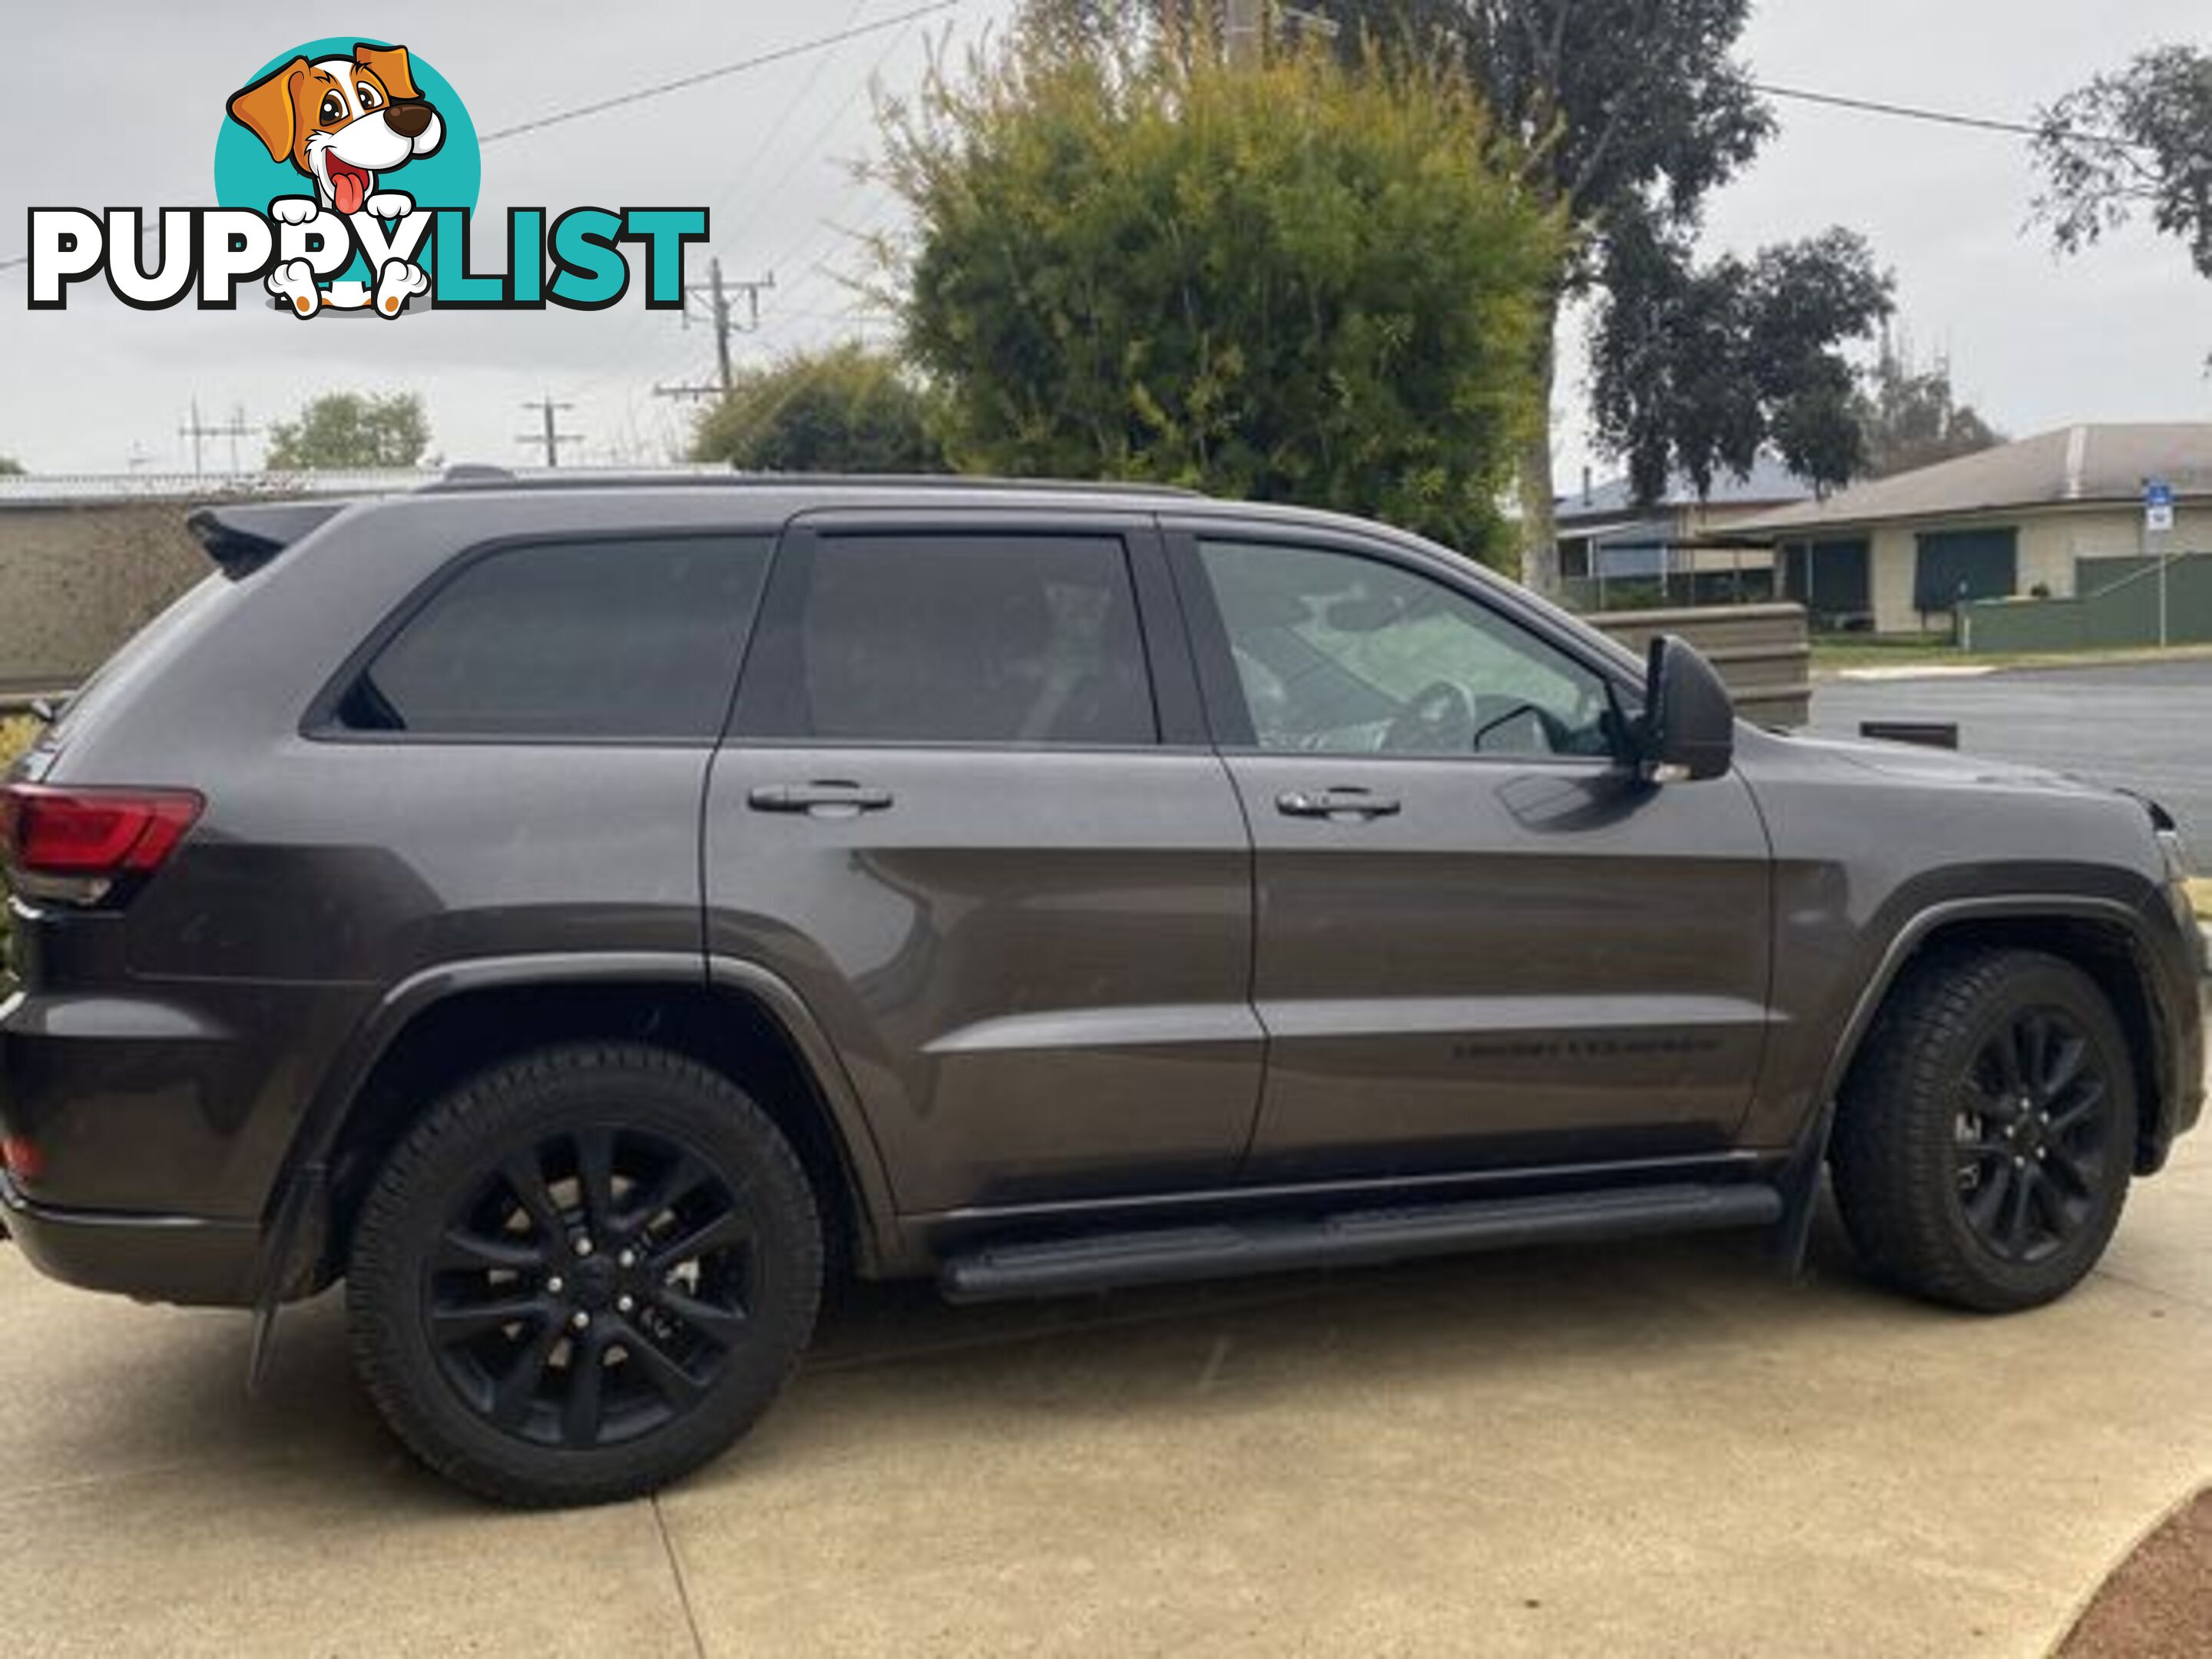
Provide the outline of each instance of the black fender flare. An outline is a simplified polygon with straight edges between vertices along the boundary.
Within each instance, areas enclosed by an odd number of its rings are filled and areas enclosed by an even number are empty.
[[[264,1207],[264,1239],[257,1279],[257,1308],[273,1305],[295,1288],[323,1241],[331,1156],[379,1063],[415,1018],[452,997],[485,989],[591,984],[665,985],[691,990],[733,991],[753,998],[780,1027],[813,1081],[861,1212],[859,1244],[872,1262],[896,1254],[895,1201],[880,1150],[856,1090],[823,1029],[796,988],[766,966],[738,958],[673,951],[592,952],[533,953],[463,959],[422,969],[391,988],[345,1042],[301,1119]]]
[[[1914,913],[1893,936],[1860,993],[1832,1048],[1804,1134],[1790,1151],[1782,1179],[1785,1210],[1772,1235],[1775,1255],[1793,1272],[1802,1267],[1812,1215],[1835,1123],[1837,1096],[1875,1018],[1906,964],[1935,932],[1960,921],[1981,920],[2017,921],[2081,920],[2118,925],[2140,950],[2153,954],[2155,948],[2141,911],[2121,901],[2086,895],[2055,893],[1972,896],[1936,902]],[[2165,1054],[2151,1056],[2159,1076],[2169,1068]]]

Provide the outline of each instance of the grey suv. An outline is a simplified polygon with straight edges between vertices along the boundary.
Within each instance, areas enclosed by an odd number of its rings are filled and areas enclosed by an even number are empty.
[[[959,1301],[1692,1228],[1758,1227],[1793,1259],[1825,1170],[1869,1267],[1902,1286],[1972,1310],[2021,1309],[2072,1286],[2106,1244],[2131,1176],[2154,1171],[2201,1109],[2203,958],[2172,823],[2154,805],[2039,774],[1916,749],[1811,741],[1735,724],[1713,672],[1674,641],[1644,661],[1442,549],[1369,523],[1151,490],[811,478],[525,483],[478,475],[390,500],[211,507],[194,520],[217,570],[103,669],[15,769],[2,796],[17,990],[0,1012],[0,1200],[23,1250],[55,1277],[147,1298],[273,1308],[343,1278],[365,1385],[404,1441],[454,1480],[517,1503],[592,1501],[647,1490],[716,1454],[764,1410],[806,1345],[827,1278],[932,1273]]]

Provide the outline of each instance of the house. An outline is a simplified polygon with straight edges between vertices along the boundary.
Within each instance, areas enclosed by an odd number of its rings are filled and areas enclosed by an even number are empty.
[[[1806,603],[1817,627],[1868,626],[1887,634],[1944,628],[1961,601],[2029,595],[2062,597],[2091,594],[2141,568],[2144,556],[2212,552],[2212,422],[2077,424],[1743,519],[1729,532],[1775,548],[1785,594]],[[2144,495],[2154,483],[2170,489],[2176,510],[2171,532],[2147,532]]]
[[[1662,498],[1639,504],[1626,477],[1593,485],[1586,468],[1581,492],[1558,497],[1553,516],[1569,596],[1585,609],[1602,609],[1614,583],[1628,590],[1686,599],[1763,598],[1771,592],[1772,553],[1765,544],[1745,544],[1731,535],[1736,525],[1812,497],[1812,489],[1776,459],[1762,454],[1745,477],[1723,472],[1702,498],[1686,475],[1672,477]]]

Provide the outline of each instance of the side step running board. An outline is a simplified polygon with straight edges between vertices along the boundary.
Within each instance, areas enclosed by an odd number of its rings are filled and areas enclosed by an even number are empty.
[[[940,1272],[939,1288],[950,1301],[968,1303],[1328,1267],[1376,1264],[1409,1258],[1544,1243],[1607,1240],[1644,1235],[1772,1224],[1784,1212],[1783,1195],[1770,1185],[1668,1185],[1664,1186],[1344,1212],[1316,1218],[1261,1218],[987,1247],[947,1259]]]

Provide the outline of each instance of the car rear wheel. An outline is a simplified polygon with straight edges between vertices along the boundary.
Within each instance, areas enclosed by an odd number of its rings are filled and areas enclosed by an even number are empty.
[[[2095,1265],[2118,1224],[2130,1176],[2137,1107],[2125,1035],[2097,985],[2073,964],[2039,952],[2006,950],[1947,954],[1915,966],[1889,998],[1840,1100],[1832,1164],[1838,1206],[1859,1254],[1879,1274],[1929,1298],[1977,1310],[2005,1311],[2040,1304],[2066,1292]]]
[[[633,1046],[572,1046],[541,1050],[478,1077],[432,1106],[388,1160],[366,1200],[352,1243],[347,1297],[356,1362],[368,1390],[399,1437],[432,1469],[501,1502],[532,1505],[606,1502],[649,1492],[710,1459],[744,1431],[774,1399],[811,1335],[822,1285],[823,1242],[812,1193],[801,1167],[776,1127],[744,1093],[716,1073],[666,1051]]]

